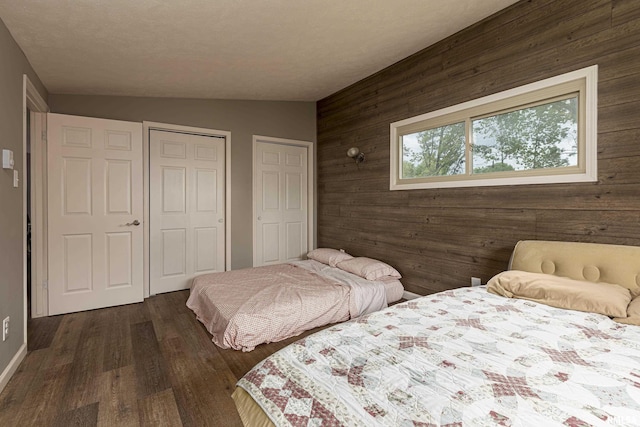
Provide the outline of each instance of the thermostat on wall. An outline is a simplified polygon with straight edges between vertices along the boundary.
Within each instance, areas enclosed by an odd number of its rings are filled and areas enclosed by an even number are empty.
[[[3,149],[2,152],[3,169],[13,169],[14,165],[13,150]]]

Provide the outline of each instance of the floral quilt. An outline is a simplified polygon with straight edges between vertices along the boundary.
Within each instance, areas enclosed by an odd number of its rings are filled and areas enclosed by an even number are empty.
[[[261,362],[238,382],[264,410],[277,426],[635,426],[640,425],[640,327],[619,324],[602,315],[559,309],[524,300],[508,299],[488,293],[481,287],[453,290],[409,301],[314,334],[287,347]]]

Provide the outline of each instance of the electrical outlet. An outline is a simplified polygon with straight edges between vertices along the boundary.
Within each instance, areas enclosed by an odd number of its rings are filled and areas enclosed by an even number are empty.
[[[480,278],[476,277],[471,277],[471,286],[473,287],[480,286],[482,285],[481,280]]]
[[[10,318],[9,316],[5,318],[2,323],[2,337],[3,343],[8,338],[9,334],[9,326]]]

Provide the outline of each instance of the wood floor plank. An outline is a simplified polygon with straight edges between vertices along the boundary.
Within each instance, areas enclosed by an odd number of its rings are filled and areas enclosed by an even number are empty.
[[[56,417],[55,421],[52,423],[52,427],[91,427],[97,425],[98,410],[99,405],[98,402],[62,413]]]
[[[72,369],[72,364],[67,364],[59,366],[55,365],[48,368],[44,368],[40,371],[37,379],[21,407],[14,424],[8,425],[25,426],[33,426],[50,425],[63,410],[62,405],[69,376]]]
[[[178,427],[183,426],[180,417],[173,393],[173,389],[168,389],[152,395],[140,400],[139,404],[140,426],[161,427]]]
[[[161,353],[155,333],[153,325],[151,321],[139,323],[131,324],[131,332],[135,369],[137,377],[137,389],[139,398],[143,398],[150,395],[158,393],[166,389],[170,388],[170,382],[167,375],[167,370],[166,363]]]
[[[139,303],[126,305],[121,307],[127,312],[130,324],[142,323],[145,322],[150,321],[150,315],[148,305],[144,303]]]
[[[145,301],[152,320],[156,336],[159,341],[163,339],[180,336],[180,333],[173,321],[173,320],[178,312],[171,298],[171,293],[168,293],[151,297]]]
[[[73,362],[82,329],[85,321],[89,312],[81,312],[79,313],[73,313],[62,316],[63,317],[53,339],[51,346],[53,352],[52,357],[53,362],[57,365],[65,365]]]
[[[136,390],[136,375],[134,366],[130,365],[125,367],[102,373],[103,381],[102,394],[100,398],[100,404],[97,422],[98,427],[109,427],[113,426],[124,427],[136,427],[140,425],[139,420],[138,402]]]
[[[231,378],[231,384],[224,382],[227,377],[224,373],[229,371],[226,366],[222,369],[207,369],[202,356],[191,350],[182,337],[175,337],[164,340],[161,344],[169,366],[169,372],[173,390],[179,410],[180,416],[184,426],[206,426],[235,425],[229,421],[226,414],[236,409],[232,407],[225,407],[225,403],[232,403],[225,397],[229,395],[228,387],[235,385],[235,378]]]
[[[121,307],[113,307],[107,314],[108,318],[105,330],[103,359],[102,366],[105,372],[130,365],[133,363],[132,345],[129,318],[128,319],[126,308]]]
[[[45,317],[33,319],[29,319],[28,324],[28,350],[33,351],[49,347],[50,346],[64,316],[52,316],[50,317]]]
[[[101,309],[86,312],[87,319],[84,323],[78,341],[70,375],[66,386],[64,399],[63,399],[65,410],[76,409],[99,401],[100,395],[102,366],[104,349],[104,339],[108,326],[109,310]]]
[[[217,353],[213,356],[204,358],[200,357],[202,369],[202,371],[208,373],[208,378],[201,378],[205,386],[209,383],[215,384],[214,392],[210,396],[213,401],[211,407],[217,411],[223,418],[229,427],[234,426],[242,427],[242,422],[237,416],[230,418],[229,414],[236,414],[237,410],[233,401],[226,397],[231,395],[235,389],[238,379],[225,364],[225,368],[221,369],[219,359],[223,360],[221,356]]]
[[[20,409],[29,393],[37,388],[39,368],[42,366],[48,355],[49,349],[41,349],[28,353],[21,365],[5,388],[0,396],[0,426],[12,425],[12,421],[18,417]]]

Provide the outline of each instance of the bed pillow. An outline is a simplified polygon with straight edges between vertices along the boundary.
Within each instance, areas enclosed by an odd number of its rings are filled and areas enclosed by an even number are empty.
[[[329,248],[318,248],[309,252],[307,255],[308,258],[332,266],[330,267],[335,267],[339,262],[353,258],[352,256],[342,250],[340,250]]]
[[[386,276],[390,276],[398,279],[402,277],[399,272],[389,265],[381,261],[365,257],[357,257],[338,263],[336,267],[371,281],[378,280]]]
[[[621,323],[640,326],[640,296],[633,299],[627,308],[627,317],[617,317],[612,320]]]
[[[517,298],[529,300],[559,308],[603,314],[612,317],[627,317],[627,308],[631,300],[630,290],[619,285],[604,283],[597,283],[577,280],[540,273],[533,273],[515,270],[509,270],[492,277],[487,284],[487,290],[492,293],[511,298]]]

